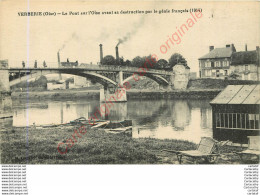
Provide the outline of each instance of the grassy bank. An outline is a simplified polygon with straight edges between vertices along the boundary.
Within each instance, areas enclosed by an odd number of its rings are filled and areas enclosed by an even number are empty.
[[[198,89],[189,90],[191,89],[185,90],[174,90],[170,91],[164,90],[156,90],[144,89],[142,90],[132,89],[127,91],[127,99],[144,99],[148,100],[153,99],[212,99],[222,90],[218,89],[202,89],[196,90]],[[12,92],[12,99],[20,99],[43,100],[67,100],[82,99],[99,100],[99,90],[74,89],[76,90],[65,90],[43,91],[35,91],[27,93],[28,92]]]
[[[143,99],[147,100],[156,99],[201,99],[212,99],[217,96],[220,92],[222,90],[218,89],[201,89],[197,90],[197,89],[192,90],[188,89],[186,90],[178,90],[166,91],[162,91],[142,90],[143,91],[134,90],[128,91],[127,95],[128,99]]]
[[[258,84],[260,83],[259,81],[243,80],[236,80],[220,79],[205,78],[201,79],[193,79],[189,80],[189,82],[187,88],[191,90],[208,89],[223,89],[229,85],[249,85]]]
[[[84,89],[75,89],[63,90],[43,91],[29,91],[29,93],[25,92],[13,92],[12,95],[12,99],[31,99],[35,100],[35,99],[39,100],[43,99],[43,100],[47,99],[52,100],[64,100],[83,99],[99,99],[99,90],[90,90],[86,89],[82,88]]]
[[[83,138],[78,138],[76,143],[68,150],[67,154],[60,154],[57,149],[57,144],[70,138],[72,138],[72,134],[74,133],[73,127],[57,127],[53,128],[35,129],[28,128],[28,148],[27,145],[27,137],[26,128],[14,128],[11,130],[1,130],[1,163],[5,164],[9,163],[22,164],[100,164],[176,164],[178,163],[176,155],[161,151],[162,149],[175,150],[188,150],[197,148],[196,144],[190,142],[177,140],[163,140],[146,138],[140,139],[133,139],[130,135],[124,134],[108,134],[101,130],[88,130],[86,134],[81,136]],[[217,162],[222,164],[240,163],[238,158],[234,158],[233,160],[227,159],[224,157]],[[223,152],[229,152],[234,149],[227,146],[223,150]]]

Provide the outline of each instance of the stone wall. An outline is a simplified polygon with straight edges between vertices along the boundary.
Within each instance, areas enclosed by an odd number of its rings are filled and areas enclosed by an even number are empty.
[[[10,91],[9,78],[9,73],[7,69],[8,67],[8,61],[6,60],[0,60],[0,90],[1,94],[3,92],[8,92]]]
[[[11,95],[8,93],[0,93],[0,119],[3,118],[7,118],[12,117],[13,113],[12,112],[12,102]]]

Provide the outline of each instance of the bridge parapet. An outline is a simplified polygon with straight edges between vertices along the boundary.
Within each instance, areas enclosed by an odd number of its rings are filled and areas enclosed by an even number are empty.
[[[110,70],[119,72],[119,71],[135,73],[134,72],[138,73],[141,70],[137,67],[122,66],[114,65],[94,65],[83,63],[82,62],[78,68],[94,70],[104,70],[102,71]],[[166,75],[170,75],[174,73],[171,71],[160,70],[148,68],[150,69],[145,72],[148,73],[154,73]]]
[[[122,71],[128,73],[126,72],[133,73],[137,73],[141,71],[140,68],[136,67],[123,66],[113,65],[97,65],[82,63],[80,65],[76,65],[76,63],[68,63],[71,65],[58,67],[57,63],[51,62],[46,62],[47,67],[43,67],[39,63],[37,68],[34,68],[34,67],[30,65],[26,65],[25,69],[24,67],[23,69],[22,66],[12,66],[12,68],[9,68],[10,70],[15,71],[21,71],[23,72],[31,70],[60,70],[64,69],[69,70],[69,69],[73,70],[77,70],[96,71],[101,71],[118,72]],[[145,72],[148,74],[156,74],[169,76],[173,74],[173,71],[158,70],[156,69],[148,68],[150,69]],[[5,67],[1,68],[0,66],[0,69],[5,69],[3,68]],[[68,64],[67,62],[64,63]]]

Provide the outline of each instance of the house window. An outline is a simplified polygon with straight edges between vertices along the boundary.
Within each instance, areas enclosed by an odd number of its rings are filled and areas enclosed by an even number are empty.
[[[218,70],[216,70],[216,77],[219,77],[220,73],[220,71]]]
[[[248,65],[245,65],[245,71],[246,71],[250,70],[248,69]]]
[[[205,70],[205,76],[212,76],[212,74],[211,70]]]
[[[205,63],[205,67],[211,67],[211,62],[210,61],[206,61]]]
[[[216,128],[234,129],[253,130],[260,130],[259,125],[259,114],[255,114],[239,113],[216,113],[215,116]]]
[[[223,61],[223,66],[225,67],[229,66],[229,61]]]
[[[216,61],[215,63],[215,67],[221,67],[221,65],[219,61]]]

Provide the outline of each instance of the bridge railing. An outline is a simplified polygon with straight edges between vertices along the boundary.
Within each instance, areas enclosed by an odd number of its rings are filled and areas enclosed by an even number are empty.
[[[132,73],[142,71],[137,67],[122,66],[114,65],[96,65],[84,63],[82,63],[77,66],[73,66],[74,62],[73,64],[72,62],[72,66],[65,66],[58,67],[58,62],[52,62],[48,61],[44,63],[46,63],[47,69],[49,68],[60,69],[58,68],[66,69],[70,69],[72,68],[93,70],[102,71],[121,71],[130,72]],[[23,63],[21,61],[9,62],[9,68],[16,68],[20,69],[21,68],[25,68],[34,69],[35,67],[35,61],[31,60],[32,61],[25,61],[24,64],[25,67],[23,67]],[[149,73],[155,73],[168,75],[171,71],[160,70],[149,68],[150,69],[146,72]],[[37,61],[37,69],[40,68],[44,68],[43,62]],[[64,65],[64,61],[63,64]]]
[[[8,62],[9,68],[23,68],[23,61],[10,61]],[[58,68],[58,62],[50,61],[45,61],[47,68]],[[34,68],[35,62],[34,60],[29,60],[31,61],[24,61],[24,64],[25,68]],[[37,61],[37,68],[44,68],[43,63],[43,61]]]
[[[138,72],[139,70],[139,68],[137,67],[121,66],[115,65],[93,65],[89,64],[81,63],[79,67],[77,68],[85,68],[95,70],[106,70],[121,71],[125,71]],[[150,68],[147,72],[155,73],[154,72],[161,74],[169,74],[170,71],[160,70]]]

